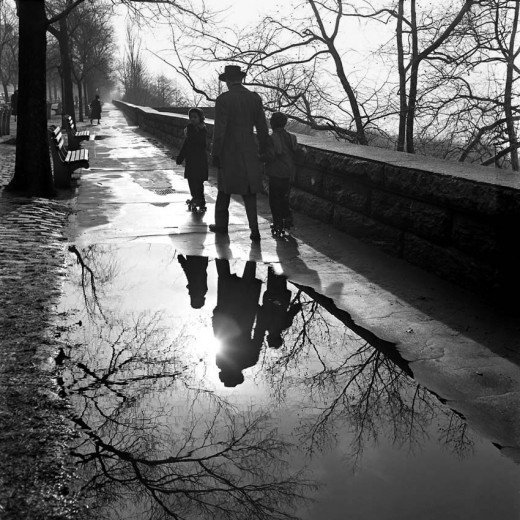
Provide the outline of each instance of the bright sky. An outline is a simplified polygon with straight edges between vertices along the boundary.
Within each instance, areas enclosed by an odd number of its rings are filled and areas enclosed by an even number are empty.
[[[207,0],[206,5],[213,9],[223,10],[227,8],[225,24],[240,28],[252,25],[267,14],[280,13],[284,15],[291,14],[294,8],[291,4],[296,2],[284,0],[228,0],[224,2],[217,0]],[[393,30],[393,26],[387,28],[379,25],[361,26],[358,21],[351,19],[344,19],[341,33],[345,37],[338,47],[346,49],[355,47],[361,53],[357,56],[349,53],[349,63],[351,70],[355,70],[358,63],[363,70],[366,65],[366,53],[374,49],[375,42],[381,43],[382,33],[388,32],[388,37]],[[147,50],[153,51],[169,61],[173,60],[170,29],[160,22],[151,29],[141,30],[140,34],[149,72],[154,73],[163,73],[172,78],[176,77],[175,71]],[[118,9],[118,15],[114,22],[122,56],[125,43],[125,31],[128,19],[125,7],[121,6]],[[185,88],[188,86],[180,80],[179,85]],[[373,31],[378,30],[376,39]]]

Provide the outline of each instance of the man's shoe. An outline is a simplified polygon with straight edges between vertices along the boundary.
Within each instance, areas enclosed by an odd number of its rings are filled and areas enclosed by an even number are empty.
[[[261,239],[261,237],[259,232],[258,230],[256,231],[252,231],[250,235],[250,237],[251,241],[255,242],[259,242]]]
[[[214,224],[210,224],[209,226],[209,230],[214,233],[223,234],[227,234],[228,232],[227,228],[221,227]]]

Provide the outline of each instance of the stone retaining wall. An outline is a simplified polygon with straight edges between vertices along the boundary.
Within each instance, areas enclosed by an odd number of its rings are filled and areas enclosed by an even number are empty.
[[[173,113],[187,115],[191,107],[152,107],[159,112],[166,113]],[[215,107],[200,107],[203,111],[206,118],[213,119],[215,116]]]
[[[303,152],[291,198],[293,207],[367,242],[460,285],[502,299],[512,300],[520,288],[520,278],[517,268],[520,264],[520,254],[516,242],[520,229],[520,174],[374,148],[329,142],[304,135],[298,136]],[[114,102],[124,112],[144,130],[176,146],[182,142],[187,116],[170,113],[161,113],[149,108]],[[207,119],[210,138],[213,126],[212,121]]]

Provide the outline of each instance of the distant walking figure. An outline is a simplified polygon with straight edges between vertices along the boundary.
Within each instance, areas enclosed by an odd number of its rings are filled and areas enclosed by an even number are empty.
[[[94,99],[91,102],[89,106],[90,108],[90,123],[92,124],[94,119],[98,119],[98,125],[100,124],[101,114],[101,104],[99,95],[96,95]]]
[[[238,66],[227,65],[224,73],[219,76],[219,80],[227,83],[228,91],[217,97],[215,105],[215,121],[212,151],[212,164],[218,168],[217,184],[218,192],[215,208],[215,223],[209,226],[210,230],[217,233],[228,233],[230,194],[240,194],[243,198],[251,234],[250,238],[254,241],[260,241],[257,216],[256,195],[262,188],[262,165],[259,159],[259,144],[262,154],[267,143],[268,135],[267,124],[261,99],[258,94],[250,91],[241,84],[245,74]],[[253,133],[256,127],[257,136]]]
[[[205,302],[205,297],[208,291],[207,280],[208,257],[186,255],[188,256],[178,255],[178,260],[183,269],[188,281],[188,285],[187,286],[190,298],[191,308],[198,309],[203,307]]]
[[[206,211],[206,206],[204,192],[204,181],[208,180],[208,163],[206,149],[207,130],[204,121],[204,115],[202,110],[198,108],[192,108],[188,113],[190,120],[185,129],[186,136],[176,161],[179,166],[186,160],[184,176],[188,181],[191,197],[187,202],[189,209],[193,211]]]
[[[17,115],[18,109],[17,111],[18,105],[18,90],[15,90],[13,94],[11,96],[11,113],[14,117],[15,122],[17,119]]]
[[[242,278],[230,273],[229,260],[217,259],[216,264],[218,275],[218,285],[217,304],[213,313],[213,328],[215,336],[221,343],[221,348],[216,357],[216,363],[220,371],[219,377],[226,387],[233,387],[244,382],[243,370],[253,366],[257,363],[262,345],[262,339],[253,338],[252,331],[258,309],[262,282],[255,277],[256,265],[253,261],[247,261]]]
[[[293,226],[293,221],[289,201],[291,183],[294,179],[296,170],[295,163],[295,155],[298,147],[296,135],[286,132],[287,116],[280,112],[274,112],[269,120],[272,130],[266,155],[266,173],[269,178],[269,201],[273,220],[272,227],[273,236],[283,236],[288,229]]]

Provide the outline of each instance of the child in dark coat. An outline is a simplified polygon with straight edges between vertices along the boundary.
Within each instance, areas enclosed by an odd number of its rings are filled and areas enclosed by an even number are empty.
[[[184,176],[188,181],[190,192],[192,198],[187,201],[190,210],[196,210],[203,211],[206,209],[203,182],[208,179],[208,163],[206,150],[207,138],[207,131],[204,121],[204,115],[202,110],[198,108],[192,108],[188,113],[190,120],[185,129],[185,139],[175,163],[179,165],[186,161]]]
[[[286,115],[280,112],[276,112],[271,115],[270,123],[272,130],[270,137],[270,143],[266,157],[266,164],[265,171],[269,178],[269,202],[273,218],[272,233],[276,236],[282,236],[293,224],[289,201],[290,188],[296,172],[295,157],[298,146],[297,139],[295,135],[286,131],[285,127],[288,119]]]

